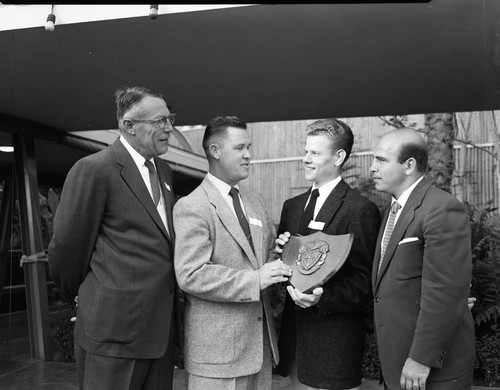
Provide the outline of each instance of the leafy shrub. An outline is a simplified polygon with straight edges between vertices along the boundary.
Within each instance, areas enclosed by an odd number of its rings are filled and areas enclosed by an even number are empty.
[[[59,348],[59,361],[66,362],[75,362],[74,349],[74,337],[73,333],[74,329],[74,323],[70,319],[74,314],[74,310],[63,315],[55,325],[55,330],[54,337]]]
[[[476,354],[478,367],[484,379],[490,387],[500,382],[500,332],[492,332],[488,334],[484,334],[476,339]]]
[[[500,216],[492,206],[491,203],[480,207],[465,203],[471,221],[472,237],[472,278],[471,295],[477,299],[472,311],[476,327],[476,373],[480,373],[481,378],[474,379],[484,380],[491,386],[500,383]]]
[[[365,379],[378,380],[380,375],[380,363],[374,333],[367,333],[365,341],[365,348],[363,360],[363,378]]]
[[[490,205],[478,207],[465,203],[470,218],[472,231],[472,260],[473,264],[472,277],[471,295],[477,299],[472,311],[477,329],[479,334],[490,329],[499,329],[500,315],[500,217]]]

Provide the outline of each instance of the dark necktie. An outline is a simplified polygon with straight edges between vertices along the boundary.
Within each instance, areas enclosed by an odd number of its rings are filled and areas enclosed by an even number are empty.
[[[314,215],[314,211],[317,199],[319,195],[319,189],[314,189],[311,193],[309,202],[307,206],[303,212],[299,223],[298,234],[304,236],[310,234],[309,224],[311,220],[313,220]]]
[[[378,271],[379,273],[385,253],[387,246],[389,242],[394,229],[395,225],[396,216],[398,211],[401,207],[401,206],[397,201],[392,204],[385,231],[382,244],[380,261],[379,263]]]
[[[151,187],[153,195],[153,198],[155,206],[159,206],[158,205],[160,198],[160,190],[158,176],[155,168],[152,162],[148,160],[146,160],[144,164],[148,168]]]
[[[241,227],[244,233],[247,238],[252,249],[253,252],[254,250],[251,234],[249,225],[245,215],[243,212],[241,204],[239,198],[238,193],[238,189],[232,186],[229,193],[233,200],[233,203],[236,214]]]

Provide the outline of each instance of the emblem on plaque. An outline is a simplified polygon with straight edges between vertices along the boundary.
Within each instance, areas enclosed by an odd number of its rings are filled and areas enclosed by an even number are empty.
[[[297,262],[296,262],[298,271],[304,275],[309,275],[315,272],[325,263],[325,259],[330,249],[329,244],[322,240],[315,240],[311,241],[307,241],[299,248]]]
[[[284,246],[282,254],[282,261],[292,269],[292,276],[289,278],[288,283],[302,292],[309,293],[316,287],[321,286],[333,276],[341,267],[344,263],[350,251],[353,239],[353,234],[333,235],[329,235],[322,232],[317,232],[307,236],[294,236],[290,237],[289,242]]]

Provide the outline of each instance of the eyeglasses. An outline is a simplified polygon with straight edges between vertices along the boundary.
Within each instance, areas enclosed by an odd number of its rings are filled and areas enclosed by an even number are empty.
[[[157,119],[152,120],[128,118],[123,120],[127,120],[138,123],[147,123],[152,125],[157,128],[164,129],[167,125],[168,122],[170,125],[174,125],[176,113],[172,113],[167,116],[163,116]]]

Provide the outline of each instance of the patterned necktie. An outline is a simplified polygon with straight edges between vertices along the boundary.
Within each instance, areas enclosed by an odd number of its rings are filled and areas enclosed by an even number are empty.
[[[386,227],[385,232],[383,239],[380,259],[379,263],[378,272],[380,272],[381,267],[387,246],[389,242],[394,229],[396,217],[398,210],[402,207],[396,200],[391,206],[391,208]]]
[[[304,236],[309,234],[310,230],[308,226],[311,220],[313,220],[314,215],[314,211],[317,199],[319,195],[319,189],[314,189],[311,193],[309,202],[307,206],[303,212],[299,223],[298,234]]]
[[[152,162],[148,160],[146,160],[144,164],[148,168],[151,187],[153,195],[153,198],[155,206],[159,206],[158,205],[160,198],[160,192],[158,176],[155,168]]]
[[[249,225],[245,215],[242,209],[238,194],[238,189],[232,186],[229,193],[233,200],[233,203],[237,218],[244,233],[247,238],[252,249],[253,252],[254,250],[251,234]]]

